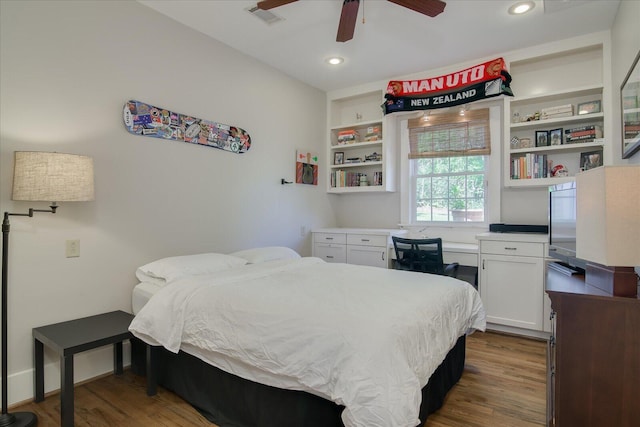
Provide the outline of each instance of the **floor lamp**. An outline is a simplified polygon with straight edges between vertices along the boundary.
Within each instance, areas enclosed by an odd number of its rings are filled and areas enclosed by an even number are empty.
[[[2,247],[2,400],[2,412],[0,416],[0,427],[24,427],[37,425],[37,417],[34,413],[26,412],[8,413],[8,377],[7,348],[8,312],[7,307],[9,231],[10,231],[9,216],[25,216],[32,217],[34,212],[42,212],[55,213],[58,206],[55,202],[80,201],[89,201],[94,199],[93,161],[90,157],[68,154],[44,152],[15,152],[12,200],[25,201],[43,201],[52,202],[49,210],[29,209],[27,213],[16,213],[4,212],[2,227],[3,240]]]

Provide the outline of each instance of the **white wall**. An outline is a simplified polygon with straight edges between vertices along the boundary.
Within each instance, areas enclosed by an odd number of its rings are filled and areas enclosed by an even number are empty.
[[[9,403],[32,397],[32,327],[118,309],[131,311],[130,291],[135,284],[134,268],[158,257],[207,251],[227,252],[262,245],[286,245],[310,256],[310,235],[301,236],[301,229],[336,225],[323,179],[318,186],[280,184],[280,178],[294,180],[296,148],[324,153],[325,94],[177,23],[135,2],[80,1],[1,1],[0,26],[0,168],[0,210],[25,213],[29,207],[46,208],[48,204],[10,201],[14,150],[60,151],[92,156],[95,162],[96,202],[62,204],[57,214],[38,214],[33,218],[11,217],[9,289]],[[205,119],[236,125],[249,131],[254,144],[248,153],[241,155],[195,145],[127,134],[122,121],[123,104],[129,99],[136,99]],[[103,355],[79,355],[76,379],[112,370],[110,348]],[[81,257],[64,258],[66,239],[80,239]],[[48,367],[46,390],[56,388],[57,362]],[[49,352],[46,360],[58,362]]]
[[[640,51],[640,26],[637,21],[640,16],[640,1],[621,1],[612,30],[612,74],[614,101],[613,101],[616,120],[614,130],[614,139],[619,142],[616,145],[617,154],[621,152],[621,145],[622,135],[619,118],[621,113],[620,88],[624,79],[629,71],[633,61]],[[634,156],[627,160],[621,160],[625,163],[636,164],[640,164],[640,152],[636,152]]]

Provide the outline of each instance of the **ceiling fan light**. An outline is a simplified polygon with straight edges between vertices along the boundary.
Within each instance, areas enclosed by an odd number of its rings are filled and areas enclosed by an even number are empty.
[[[508,10],[509,14],[516,15],[521,15],[528,12],[534,8],[536,4],[532,1],[524,1],[522,2],[518,2],[512,5]]]
[[[344,59],[341,57],[331,57],[326,59],[326,62],[331,65],[338,65],[344,62]]]

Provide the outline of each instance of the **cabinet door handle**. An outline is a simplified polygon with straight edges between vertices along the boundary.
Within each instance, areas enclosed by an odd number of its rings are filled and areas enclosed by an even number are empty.
[[[333,259],[335,257],[328,255],[327,254],[326,258],[331,259]]]
[[[385,259],[385,252],[381,252],[381,260],[384,261]]]
[[[367,239],[361,239],[361,242],[368,242],[371,240]]]
[[[517,248],[515,247],[506,247],[503,249],[513,251],[517,250]]]
[[[482,263],[482,268],[484,271],[485,267],[485,261],[483,258]]]
[[[329,240],[333,240],[333,237],[327,237],[324,239]]]

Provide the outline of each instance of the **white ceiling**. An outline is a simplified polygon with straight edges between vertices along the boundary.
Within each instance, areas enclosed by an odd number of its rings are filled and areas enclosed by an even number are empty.
[[[435,18],[425,16],[385,0],[360,0],[359,16],[353,39],[343,44],[335,40],[343,0],[302,0],[270,10],[284,20],[273,24],[267,24],[245,10],[256,5],[257,1],[245,0],[137,0],[141,3],[319,89],[328,91],[380,80],[385,80],[466,61],[496,55],[525,47],[608,29],[612,26],[620,0],[536,0],[534,10],[523,16],[510,16],[506,10],[517,0],[448,0],[444,12]],[[339,55],[346,60],[341,66],[331,67],[325,63],[326,57]],[[363,11],[366,23],[362,23]]]

